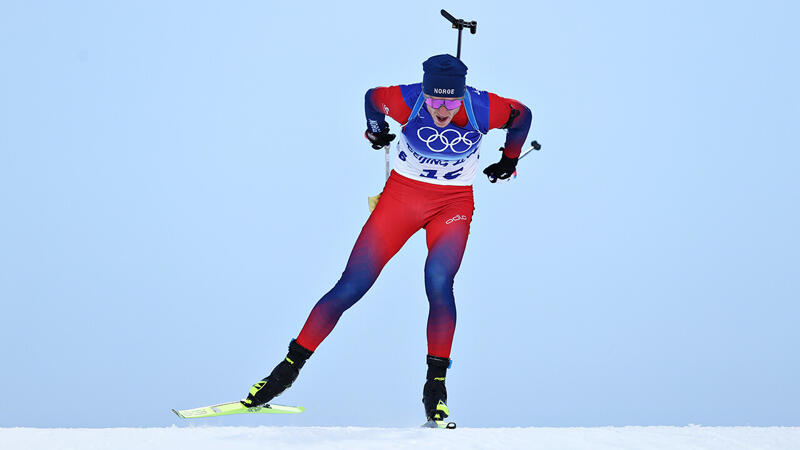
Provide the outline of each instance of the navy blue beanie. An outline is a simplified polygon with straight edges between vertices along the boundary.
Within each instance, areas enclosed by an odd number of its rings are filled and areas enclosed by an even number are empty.
[[[465,92],[465,79],[467,71],[467,66],[461,61],[452,55],[446,54],[441,54],[429,58],[423,62],[423,92],[427,95],[439,97],[463,97]]]

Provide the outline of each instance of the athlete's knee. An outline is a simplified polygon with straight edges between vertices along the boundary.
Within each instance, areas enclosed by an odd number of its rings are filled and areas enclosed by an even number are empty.
[[[341,278],[326,296],[336,300],[336,301],[343,310],[348,308],[362,298],[371,286],[374,280],[368,279],[362,276],[351,276],[344,274]]]
[[[425,285],[429,300],[447,298],[452,297],[454,274],[444,264],[433,261],[428,261],[425,268]]]

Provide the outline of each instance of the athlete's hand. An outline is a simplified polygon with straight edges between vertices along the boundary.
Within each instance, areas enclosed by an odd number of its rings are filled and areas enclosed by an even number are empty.
[[[381,127],[381,131],[377,133],[373,133],[369,128],[365,132],[365,137],[369,140],[372,145],[372,148],[378,150],[391,145],[391,141],[395,139],[395,134],[388,133],[390,132],[389,125],[384,122]]]
[[[518,158],[509,158],[503,153],[499,162],[490,165],[483,170],[483,173],[487,175],[490,182],[495,183],[497,179],[504,180],[512,176],[515,172],[515,168],[517,164]],[[504,148],[502,146],[499,151],[503,152]]]

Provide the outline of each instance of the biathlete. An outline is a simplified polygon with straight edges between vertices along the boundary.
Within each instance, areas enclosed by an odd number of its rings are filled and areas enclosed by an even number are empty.
[[[532,119],[531,110],[518,101],[466,86],[467,65],[455,57],[445,54],[432,57],[423,62],[423,83],[369,89],[364,97],[367,128],[365,135],[374,149],[383,149],[396,138],[385,119],[386,115],[403,125],[391,173],[377,204],[360,233],[341,277],[332,289],[316,303],[298,336],[290,342],[288,354],[268,376],[254,385],[242,403],[248,407],[266,404],[293,384],[305,363],[332,330],[343,313],[357,302],[372,286],[384,266],[412,235],[425,228],[428,253],[425,268],[425,287],[429,305],[427,328],[427,374],[423,389],[423,403],[427,419],[440,424],[449,414],[445,381],[456,322],[456,312],[453,283],[464,253],[474,208],[472,185],[477,172],[481,139],[490,129],[507,129],[507,134],[500,161],[490,165],[482,172],[492,181],[506,179],[513,174]]]

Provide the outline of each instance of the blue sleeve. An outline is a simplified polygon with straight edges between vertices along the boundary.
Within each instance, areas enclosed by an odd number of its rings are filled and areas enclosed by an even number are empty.
[[[519,116],[514,119],[512,126],[508,130],[506,140],[505,148],[508,149],[512,157],[519,154],[525,144],[526,138],[532,122],[532,111],[522,103],[517,104],[521,107]]]
[[[367,124],[367,129],[372,133],[380,133],[381,131],[389,128],[389,126],[385,119],[385,115],[374,107],[374,103],[372,100],[374,89],[369,89],[365,95],[365,112]]]

